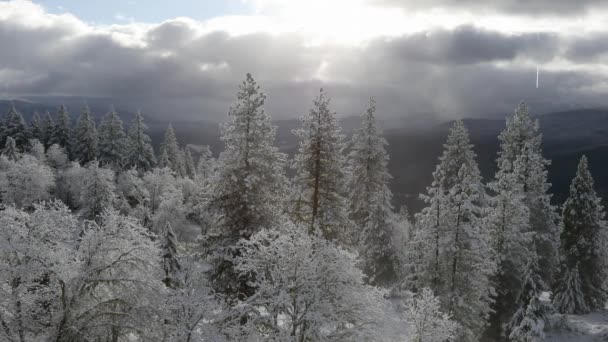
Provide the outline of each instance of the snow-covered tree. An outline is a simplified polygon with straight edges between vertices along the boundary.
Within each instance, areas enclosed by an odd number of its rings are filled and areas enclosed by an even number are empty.
[[[39,162],[43,162],[43,164],[46,160],[45,148],[44,146],[39,140],[35,139],[31,139],[29,144],[30,146],[28,153],[36,158]]]
[[[387,184],[391,178],[387,169],[388,155],[385,149],[387,142],[383,137],[381,129],[377,127],[375,117],[375,101],[371,99],[367,111],[363,114],[361,127],[355,131],[352,140],[351,152],[348,157],[351,177],[348,185],[350,210],[349,215],[354,227],[349,233],[353,243],[361,252],[364,272],[372,285],[387,285],[393,282],[396,278],[399,259],[398,253],[393,244],[394,231],[398,227],[391,203],[392,194]]]
[[[138,111],[129,129],[128,134],[126,165],[128,167],[134,167],[143,172],[149,171],[156,163],[156,159],[153,148],[151,145],[151,138],[146,134],[147,126],[144,122],[143,114],[139,111]]]
[[[4,122],[4,126],[2,134],[2,141],[0,141],[0,146],[5,146],[9,137],[13,138],[16,144],[17,149],[22,152],[25,151],[30,138],[30,133],[21,113],[17,110],[12,102],[10,103],[9,110],[6,114]]]
[[[9,160],[15,161],[19,159],[20,155],[17,148],[16,141],[11,137],[7,137],[5,145],[2,151],[2,156],[6,157]]]
[[[594,181],[588,167],[587,157],[583,156],[579,163],[576,175],[571,184],[569,197],[563,205],[562,220],[561,246],[563,255],[561,268],[563,272],[556,294],[556,308],[562,312],[573,313],[584,313],[589,310],[604,308],[608,295],[606,291],[606,280],[608,276],[606,249],[608,245],[604,210],[601,201],[594,189]],[[585,305],[574,307],[572,312],[568,305],[558,305],[557,296],[567,296],[569,292],[577,297],[582,295]],[[566,286],[580,282],[580,286],[569,289]],[[570,302],[577,304],[577,299]],[[580,290],[580,294],[575,293]]]
[[[41,141],[47,149],[51,146],[51,140],[55,125],[55,124],[51,115],[50,112],[46,111],[45,117],[42,128],[43,137]]]
[[[490,297],[493,291],[490,281],[490,277],[494,271],[494,263],[489,257],[491,253],[488,233],[481,219],[481,204],[484,200],[484,193],[480,175],[466,128],[461,121],[457,121],[450,132],[437,168],[433,175],[433,183],[427,190],[427,195],[421,196],[428,205],[417,218],[418,224],[412,246],[413,254],[408,262],[413,274],[410,280],[413,288],[420,289],[428,286],[437,294],[442,304],[442,309],[459,322],[461,327],[459,341],[475,341],[479,339],[487,321],[492,301]]]
[[[67,165],[69,160],[64,148],[56,144],[52,144],[47,150],[46,155],[46,159],[49,166],[55,169],[62,169]]]
[[[119,117],[115,110],[111,108],[110,112],[106,114],[101,123],[99,131],[98,154],[99,161],[102,166],[106,166],[116,171],[121,171],[125,163],[126,151],[126,143],[127,143],[122,121]]]
[[[113,208],[116,201],[116,197],[114,179],[114,172],[110,169],[99,167],[97,161],[95,160],[87,165],[84,181],[82,195],[80,202],[83,217],[89,220],[99,220],[103,212]]]
[[[35,112],[33,116],[29,126],[30,138],[39,140],[41,142],[45,141],[44,140],[44,128],[42,120],[39,113]]]
[[[183,151],[184,168],[185,176],[189,177],[190,179],[194,179],[196,170],[190,149],[186,146]]]
[[[0,169],[0,197],[5,204],[14,204],[19,207],[28,207],[39,201],[50,198],[50,190],[55,184],[55,178],[53,173],[49,167],[31,155],[26,154],[17,160],[9,161],[5,170]]]
[[[412,328],[412,332],[409,340],[413,342],[444,342],[456,340],[458,329],[458,324],[451,320],[449,315],[441,312],[440,302],[430,289],[424,288],[421,292],[406,301],[403,315]]]
[[[226,145],[217,162],[217,174],[214,180],[212,197],[208,208],[219,217],[216,234],[218,240],[215,253],[214,264],[215,270],[212,279],[215,289],[228,295],[231,299],[252,293],[247,281],[235,276],[230,258],[239,253],[235,245],[240,238],[247,239],[257,231],[265,227],[272,227],[276,225],[283,210],[287,179],[285,173],[286,157],[275,145],[275,128],[272,124],[270,116],[264,111],[263,107],[266,97],[251,75],[247,74],[237,93],[237,101],[229,110],[229,121],[221,126],[222,140]]]
[[[159,167],[167,167],[174,171],[178,176],[184,176],[185,172],[184,169],[184,165],[179,146],[178,141],[173,128],[170,123],[165,133],[164,140],[160,147],[160,152]]]
[[[169,288],[175,288],[180,286],[180,278],[179,274],[181,267],[179,261],[179,257],[177,249],[177,243],[176,236],[170,223],[167,222],[161,234],[161,239],[162,263],[164,272],[163,283]]]
[[[54,126],[49,139],[49,145],[56,144],[64,148],[68,153],[71,151],[73,136],[70,115],[67,109],[64,105],[60,105],[58,109],[57,115],[57,119]]]
[[[232,318],[233,324],[238,330],[242,316],[247,316],[250,329],[242,332],[246,337],[257,332],[261,340],[304,341],[353,341],[378,340],[377,330],[382,314],[383,293],[374,287],[364,285],[362,272],[357,268],[355,256],[323,238],[319,233],[310,235],[305,227],[288,223],[275,230],[263,230],[253,235],[250,240],[241,239],[241,253],[236,259],[236,268],[244,278],[251,274],[257,274],[250,282],[256,289],[256,294],[228,311],[227,315]],[[234,339],[243,338],[237,335]]]
[[[495,290],[495,299],[493,307],[493,312],[490,318],[490,326],[486,332],[486,337],[498,340],[504,339],[510,332],[505,332],[503,327],[507,323],[518,308],[516,301],[521,290],[527,263],[529,259],[537,259],[532,243],[533,235],[530,231],[529,207],[525,204],[525,197],[522,184],[518,182],[516,175],[522,165],[522,155],[516,159],[514,168],[503,165],[502,169],[515,169],[514,173],[497,173],[495,180],[488,185],[489,190],[495,195],[489,201],[490,206],[485,217],[485,225],[490,233],[492,247],[497,269],[493,279]],[[510,163],[507,159],[502,163]]]
[[[83,165],[85,165],[95,159],[97,155],[97,146],[98,142],[97,133],[94,120],[87,104],[85,104],[82,109],[75,132],[74,144],[72,147],[72,154],[74,159],[78,161]]]
[[[554,208],[551,204],[549,190],[550,185],[547,181],[547,168],[550,162],[542,157],[542,136],[539,131],[539,125],[537,120],[533,120],[526,104],[522,102],[517,108],[514,115],[507,119],[505,130],[499,135],[500,149],[498,156],[498,177],[504,173],[515,173],[519,183],[522,184],[526,204],[530,212],[530,228],[534,235],[534,240],[540,268],[543,278],[547,284],[552,283],[559,261],[558,255],[559,241],[559,230],[557,224],[557,215]],[[516,170],[514,169],[515,161],[520,158],[521,166]]]
[[[343,154],[345,148],[344,137],[341,133],[341,129],[335,113],[329,109],[330,101],[322,88],[319,95],[313,102],[313,107],[308,114],[301,118],[302,127],[294,132],[299,139],[299,148],[292,166],[296,173],[293,181],[294,187],[290,201],[290,211],[295,222],[307,224],[310,234],[319,228],[324,237],[331,240],[338,239],[348,243],[347,229],[349,229],[348,210],[345,196],[347,195],[346,186],[347,177],[346,168],[346,159]]]
[[[515,303],[518,308],[507,326],[508,336],[510,341],[523,342],[539,342],[544,341],[544,327],[547,316],[551,310],[549,306],[540,300],[541,293],[546,287],[541,278],[536,257],[532,256],[526,267],[523,284],[519,297]]]

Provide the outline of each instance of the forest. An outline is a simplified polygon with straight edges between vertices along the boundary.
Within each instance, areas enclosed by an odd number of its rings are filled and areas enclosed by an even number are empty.
[[[157,154],[153,149],[142,112],[136,114],[127,129],[113,108],[98,125],[85,103],[76,120],[64,105],[55,113],[37,114],[27,124],[17,108],[11,107],[0,124],[0,340],[14,342],[37,341],[75,342],[84,341],[410,341],[414,342],[543,341],[547,331],[560,324],[562,315],[587,313],[604,309],[608,296],[608,232],[601,198],[596,194],[587,159],[582,155],[564,203],[553,202],[538,124],[523,102],[517,105],[499,136],[500,150],[496,158],[497,173],[487,181],[483,181],[464,121],[454,121],[425,193],[419,195],[425,207],[415,214],[395,205],[390,186],[388,145],[377,122],[375,101],[372,97],[351,140],[345,137],[327,94],[322,88],[295,131],[300,146],[293,157],[281,152],[275,144],[276,129],[264,107],[266,95],[250,74],[246,74],[221,130],[223,150],[215,156],[208,147],[196,150],[181,144],[170,124]]]

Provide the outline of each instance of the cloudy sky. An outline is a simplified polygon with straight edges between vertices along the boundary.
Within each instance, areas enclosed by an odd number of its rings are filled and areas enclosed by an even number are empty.
[[[346,116],[359,114],[370,95],[376,98],[381,115],[385,117],[497,117],[509,112],[522,100],[529,102],[536,113],[580,107],[608,107],[608,8],[599,0],[298,0],[111,0],[103,1],[55,0],[33,1],[0,1],[0,98],[26,98],[36,96],[74,96],[80,98],[106,98],[118,107],[140,108],[150,115],[177,118],[223,120],[244,73],[251,72],[268,94],[267,109],[274,118],[293,118],[306,111],[321,86],[327,90],[339,115]],[[540,69],[540,87],[536,88],[536,68]]]

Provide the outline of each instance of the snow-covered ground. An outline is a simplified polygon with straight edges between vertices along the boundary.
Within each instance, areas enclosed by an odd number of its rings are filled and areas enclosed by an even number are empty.
[[[604,310],[584,315],[564,315],[561,319],[563,320],[560,325],[549,332],[546,337],[546,341],[557,342],[569,341],[580,342],[603,341],[608,341],[608,311]]]

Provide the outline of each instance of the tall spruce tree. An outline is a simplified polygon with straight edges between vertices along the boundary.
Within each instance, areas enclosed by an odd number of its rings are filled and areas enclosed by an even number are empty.
[[[186,146],[183,151],[184,168],[185,176],[186,176],[191,179],[194,179],[196,171],[195,168],[194,163],[190,149]]]
[[[169,221],[167,221],[162,232],[161,240],[162,258],[164,275],[163,282],[166,287],[174,289],[180,286],[180,278],[179,273],[181,269],[177,247],[177,238]]]
[[[46,111],[45,118],[43,124],[43,138],[41,141],[44,145],[47,150],[49,148],[51,144],[51,140],[55,124],[51,115],[50,112]]]
[[[561,280],[557,288],[555,298],[556,308],[563,313],[584,313],[591,310],[604,308],[608,295],[606,291],[606,281],[608,274],[606,255],[606,250],[608,246],[604,208],[594,189],[594,181],[588,167],[587,157],[583,156],[579,163],[576,175],[572,181],[570,188],[570,194],[563,206],[562,217],[561,247],[563,255],[561,267]],[[565,298],[570,295],[571,299]]]
[[[218,235],[220,240],[216,245],[216,265],[212,280],[215,288],[226,294],[229,300],[242,299],[252,294],[253,289],[249,283],[249,278],[240,276],[235,272],[232,257],[239,256],[238,240],[242,238],[247,239],[262,228],[275,227],[279,224],[283,210],[287,179],[285,174],[286,156],[274,145],[276,132],[270,117],[263,108],[266,97],[251,75],[247,74],[237,93],[237,101],[229,110],[229,121],[221,126],[222,140],[225,144],[225,149],[220,155],[217,162],[217,170],[212,197],[208,208],[219,216]]]
[[[542,276],[546,284],[551,284],[559,261],[558,255],[559,237],[559,230],[557,224],[557,215],[554,208],[550,202],[551,196],[549,192],[550,185],[547,181],[547,168],[550,162],[542,157],[542,136],[539,131],[538,121],[532,119],[526,104],[522,102],[515,111],[515,115],[507,119],[506,128],[499,136],[501,149],[498,155],[498,177],[503,173],[516,173],[518,181],[522,186],[526,198],[525,202],[530,212],[530,228],[534,235],[534,242]],[[517,157],[521,157],[521,166],[517,171],[513,168]]]
[[[73,146],[73,157],[83,165],[84,165],[96,159],[97,153],[98,138],[94,120],[87,104],[84,104],[81,111],[81,114],[78,121],[75,133],[75,143]]]
[[[119,117],[114,108],[111,108],[102,121],[99,130],[98,155],[100,165],[109,167],[116,171],[120,171],[123,167],[125,162],[126,142],[126,137],[122,121]]]
[[[433,175],[434,179],[432,185],[427,188],[427,195],[421,196],[428,205],[417,218],[419,225],[414,236],[413,249],[419,253],[410,260],[414,273],[414,288],[419,289],[426,287],[431,287],[441,300],[443,310],[448,312],[461,324],[460,341],[479,341],[490,312],[492,288],[490,278],[494,271],[494,264],[490,258],[489,237],[481,218],[481,205],[484,201],[484,192],[479,171],[469,139],[467,130],[461,121],[457,121],[451,129],[437,168]]]
[[[388,186],[391,177],[387,170],[387,166],[389,157],[385,149],[387,143],[382,134],[381,129],[377,127],[375,116],[375,101],[370,99],[369,107],[363,115],[361,127],[353,134],[351,151],[348,157],[351,177],[348,184],[350,209],[349,216],[353,223],[353,229],[349,232],[353,242],[361,252],[364,272],[372,285],[389,285],[395,281],[398,267],[398,257],[399,253],[393,243],[393,237],[397,222],[391,203],[392,193]]]
[[[521,290],[528,260],[536,259],[536,254],[533,248],[533,235],[530,231],[530,215],[528,207],[525,203],[525,195],[523,191],[523,186],[518,180],[517,175],[525,164],[524,155],[520,155],[515,162],[515,167],[502,165],[502,169],[515,169],[514,173],[497,173],[495,180],[489,184],[488,188],[495,195],[490,199],[485,224],[491,235],[491,243],[497,268],[493,280],[495,291],[495,298],[490,319],[490,326],[486,332],[486,339],[497,341],[505,340],[510,332],[504,329],[505,324],[509,322],[518,307],[517,298]],[[507,159],[502,163],[510,163]]]
[[[9,136],[6,140],[5,146],[2,151],[1,155],[6,157],[8,160],[15,161],[19,159],[19,153],[17,149],[15,140],[11,137]]]
[[[299,139],[299,148],[294,160],[293,167],[296,173],[293,183],[294,191],[290,200],[290,209],[294,222],[306,224],[311,234],[318,229],[327,240],[339,240],[343,243],[349,244],[349,239],[347,232],[349,228],[348,211],[346,200],[346,159],[343,153],[345,146],[344,137],[341,133],[341,128],[334,112],[329,109],[330,101],[322,88],[309,113],[301,118],[302,127],[294,132]]]
[[[64,148],[67,152],[71,151],[72,142],[73,138],[70,115],[67,109],[64,105],[60,105],[57,112],[57,119],[53,128],[50,139],[49,145],[56,144]]]
[[[1,143],[3,147],[8,137],[12,137],[14,139],[16,146],[18,150],[24,152],[28,145],[30,137],[30,133],[21,113],[17,110],[12,102],[11,102],[10,106],[5,118],[3,135],[5,140]]]
[[[29,126],[30,136],[30,138],[35,139],[36,139],[41,142],[44,142],[44,129],[42,120],[39,113],[36,111],[33,116]]]
[[[142,172],[150,171],[156,164],[156,159],[153,148],[151,145],[151,138],[146,134],[147,126],[144,122],[143,114],[138,110],[128,132],[128,136],[126,166],[129,167],[134,167]]]
[[[170,123],[166,131],[164,136],[164,140],[160,147],[161,160],[160,165],[162,167],[167,167],[171,169],[178,175],[183,177],[185,174],[183,159],[180,150],[178,141],[173,128]],[[166,159],[162,158],[163,155],[166,155]]]

